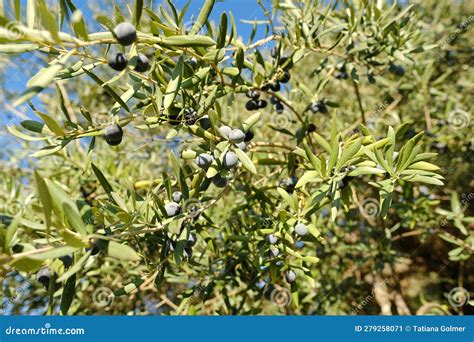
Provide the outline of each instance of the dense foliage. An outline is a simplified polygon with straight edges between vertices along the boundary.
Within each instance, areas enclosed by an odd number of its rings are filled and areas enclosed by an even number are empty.
[[[41,1],[5,1],[0,12],[3,103],[10,116],[2,118],[0,185],[0,273],[4,284],[3,310],[8,313],[117,314],[416,314],[461,314],[471,309],[468,290],[473,278],[472,165],[472,129],[469,112],[473,97],[473,35],[467,33],[473,20],[474,2],[427,0],[402,3],[379,1],[337,1],[324,5],[315,0],[255,1],[268,20],[243,23],[255,27],[248,42],[240,37],[232,13],[222,13],[217,23],[209,20],[215,1],[207,0],[191,22],[185,7],[177,10],[171,1],[135,1],[127,3],[102,1],[90,19],[70,0],[60,0],[52,7]],[[32,73],[23,90],[9,88],[9,74]]]

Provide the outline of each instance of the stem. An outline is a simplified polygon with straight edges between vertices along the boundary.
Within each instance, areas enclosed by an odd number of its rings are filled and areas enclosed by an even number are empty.
[[[362,103],[358,86],[354,79],[352,79],[352,81],[357,98],[359,107],[361,114],[362,123],[365,125],[366,123],[365,115]]]

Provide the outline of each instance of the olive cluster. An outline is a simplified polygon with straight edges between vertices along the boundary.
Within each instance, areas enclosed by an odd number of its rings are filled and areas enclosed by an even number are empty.
[[[135,27],[129,23],[123,22],[114,27],[113,33],[118,42],[123,46],[127,46],[133,44],[137,39],[137,33]],[[108,65],[113,69],[118,71],[122,71],[126,68],[128,64],[128,60],[126,56],[122,53],[117,53],[109,57],[108,61]],[[136,58],[136,62],[134,70],[138,72],[145,72],[150,68],[150,63],[148,57],[142,53],[138,53]]]
[[[197,240],[197,235],[194,233],[190,233],[188,239],[184,248],[183,255],[188,258],[191,258],[193,253],[192,247],[196,246]],[[177,242],[175,239],[170,239],[168,243],[168,250],[172,252],[174,252],[175,248],[176,248]]]
[[[212,178],[212,182],[217,188],[222,188],[228,185],[228,179],[221,175],[221,171],[228,171],[234,169],[238,164],[238,157],[236,153],[232,151],[227,151],[218,159],[214,154],[209,152],[201,153],[195,158],[195,162],[198,167],[204,170],[208,170],[211,165],[216,161],[216,163],[219,168],[219,172]],[[252,140],[254,136],[253,132],[250,129],[245,132],[239,129],[234,129],[228,126],[224,125],[218,128],[219,134],[225,139],[233,143],[234,147],[245,151],[248,148],[246,143]],[[206,115],[199,120],[201,127],[210,127],[210,122],[208,122],[209,118]]]
[[[275,246],[279,241],[278,237],[274,234],[268,234],[265,239],[270,246],[270,255],[273,257],[277,257],[279,254],[279,249]],[[302,223],[297,223],[293,228],[294,233],[299,237],[303,237],[308,234],[308,228],[306,224]],[[285,278],[288,283],[293,283],[296,279],[296,274],[293,270],[288,270],[285,274]],[[304,242],[298,239],[295,243],[295,248],[300,249],[304,247]]]
[[[126,46],[130,45],[137,40],[137,34],[136,29],[131,23],[123,22],[114,27],[113,34],[119,44]],[[107,127],[104,132],[104,137],[107,143],[112,146],[118,145],[122,142],[123,136],[123,130],[117,123],[113,123]],[[117,53],[109,57],[108,64],[111,68],[117,71],[122,71],[128,66],[128,58],[122,53]],[[136,63],[133,69],[138,72],[146,72],[150,67],[150,61],[144,54],[138,53],[136,57]]]
[[[267,101],[263,99],[260,99],[261,94],[258,90],[254,89],[250,89],[246,94],[246,96],[251,99],[245,105],[246,109],[250,111],[255,110],[262,109],[267,107]]]
[[[313,113],[317,113],[319,112],[324,114],[328,112],[328,109],[326,103],[326,99],[321,99],[321,100],[314,102],[309,105],[309,110]]]

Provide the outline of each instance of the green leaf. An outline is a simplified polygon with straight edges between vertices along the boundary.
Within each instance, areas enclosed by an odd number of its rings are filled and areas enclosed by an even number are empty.
[[[353,177],[361,175],[380,174],[386,173],[386,171],[378,168],[371,167],[365,166],[361,166],[363,167],[358,167],[348,173],[348,176],[353,176]]]
[[[27,0],[27,6],[26,10],[27,24],[28,28],[34,28],[36,19],[36,0]]]
[[[163,104],[165,111],[169,109],[173,103],[179,90],[181,84],[183,72],[183,57],[181,57],[177,63],[172,75],[172,78],[168,84],[164,97]]]
[[[205,67],[198,70],[190,77],[182,81],[181,88],[185,89],[190,88],[204,81],[211,70],[211,67]]]
[[[63,288],[62,296],[61,297],[60,308],[62,315],[66,315],[69,309],[73,299],[74,298],[76,282],[76,275],[74,274],[67,280]]]
[[[417,153],[413,153],[415,146],[419,141],[423,135],[423,132],[420,132],[412,138],[404,145],[400,151],[397,162],[397,172],[401,172],[402,171],[409,166],[409,161],[414,159]]]
[[[15,259],[11,262],[11,266],[17,270],[23,272],[32,272],[36,271],[43,265],[43,261],[41,260],[36,260],[29,258],[25,257],[23,258]]]
[[[92,163],[91,166],[93,171],[106,193],[109,194],[114,191],[112,187],[102,172],[96,165]]]
[[[135,0],[134,12],[133,15],[134,13],[133,19],[134,17],[134,23],[136,27],[139,27],[139,25],[143,9],[143,0]]]
[[[357,152],[359,152],[360,148],[362,144],[363,138],[360,138],[350,145],[350,146],[343,150],[341,156],[337,162],[336,166],[336,170],[338,170],[347,163],[347,161],[354,157]]]
[[[315,170],[318,171],[319,174],[321,174],[321,161],[314,155],[309,146],[305,141],[303,145],[307,157],[309,160],[309,161]]]
[[[237,154],[238,158],[242,163],[243,166],[249,171],[254,174],[257,174],[257,171],[253,163],[246,153],[240,149],[235,149],[235,153]]]
[[[427,171],[436,171],[440,169],[439,167],[433,164],[427,162],[421,161],[413,163],[408,167],[411,169],[415,169]]]
[[[183,47],[206,47],[216,45],[216,42],[211,38],[206,36],[198,35],[174,35],[176,36],[171,36],[160,38],[160,43],[172,46]]]
[[[39,45],[37,44],[18,44],[14,43],[8,44],[2,43],[0,46],[0,53],[20,53],[32,51],[38,49]]]
[[[5,235],[4,248],[5,250],[9,250],[13,242],[16,231],[21,220],[21,216],[17,215],[8,226]]]
[[[71,20],[72,22],[74,31],[76,35],[77,36],[85,40],[85,41],[89,40],[89,36],[88,35],[86,26],[83,17],[83,15],[82,11],[78,10],[74,10]]]
[[[60,247],[51,249],[44,251],[40,251],[36,253],[27,255],[29,256],[27,257],[34,260],[39,260],[56,259],[63,256],[71,254],[78,250],[77,248],[68,246],[63,246],[65,247]]]
[[[17,106],[30,99],[40,92],[45,88],[53,81],[56,76],[65,66],[65,64],[74,51],[72,50],[65,55],[56,60],[49,66],[42,69],[26,83],[28,88],[14,103],[14,106]]]
[[[75,231],[86,237],[87,233],[88,233],[84,223],[76,206],[68,202],[64,202],[62,205],[65,216],[71,228]]]
[[[191,35],[198,33],[202,28],[205,24],[211,13],[215,2],[215,0],[206,0],[206,1],[202,7],[200,12],[195,23],[194,24],[189,33]]]
[[[44,123],[36,121],[30,120],[25,120],[20,123],[22,127],[30,131],[37,133],[43,133]]]
[[[220,20],[219,32],[217,42],[217,48],[223,48],[225,45],[226,40],[227,26],[228,22],[226,13],[224,12],[222,12]]]
[[[51,11],[48,8],[46,4],[45,0],[39,0],[41,1],[37,1],[37,8],[39,9],[43,25],[51,34],[51,35],[55,42],[61,42],[61,40],[58,33],[58,29],[55,18]]]
[[[318,133],[314,132],[313,133],[314,137],[316,142],[327,152],[330,153],[331,151],[331,147],[327,141],[321,136]]]
[[[280,195],[294,212],[298,212],[298,203],[297,199],[293,196],[289,195],[283,188],[278,187],[277,190]]]
[[[114,241],[110,241],[108,244],[108,255],[111,257],[124,261],[135,261],[140,260],[140,258],[138,254],[130,247],[126,245],[121,244]]]
[[[425,176],[415,175],[415,176],[408,179],[409,178],[403,178],[407,180],[407,181],[414,182],[418,182],[430,184],[435,185],[439,185],[441,186],[445,184],[441,181],[439,179]]]
[[[127,105],[121,98],[110,86],[106,84],[97,76],[88,70],[84,68],[83,67],[84,72],[91,78],[100,86],[112,97],[128,112],[130,112],[130,110]]]
[[[321,174],[317,171],[306,171],[303,175],[298,181],[295,187],[295,188],[299,188],[303,186],[308,183],[313,182],[317,182],[323,180],[319,177],[320,175]]]
[[[45,182],[42,176],[35,170],[34,173],[36,185],[42,206],[45,217],[45,219],[47,230],[48,235],[50,230],[51,224],[51,213],[53,208],[52,205],[52,200]]]
[[[253,114],[249,117],[243,122],[242,127],[244,131],[248,131],[250,129],[259,121],[261,117],[261,113],[260,112],[256,112],[258,113]]]
[[[391,205],[394,186],[392,183],[387,182],[387,183],[382,186],[379,192],[380,198],[380,210],[379,214],[381,218],[386,218],[389,209]]]
[[[41,117],[41,118],[46,125],[52,132],[58,136],[63,136],[66,134],[65,133],[61,126],[50,116],[46,114],[42,113],[38,111],[35,111],[36,114]]]
[[[61,282],[69,278],[73,275],[80,271],[83,267],[85,263],[88,259],[90,257],[91,251],[88,251],[73,265],[63,274],[59,277],[57,281]]]

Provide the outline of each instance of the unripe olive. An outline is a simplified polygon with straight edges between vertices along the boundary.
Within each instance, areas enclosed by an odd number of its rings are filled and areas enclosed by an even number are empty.
[[[254,137],[254,135],[253,131],[249,130],[245,133],[245,137],[244,142],[246,142],[251,141]]]
[[[125,46],[132,44],[137,38],[137,33],[135,28],[132,24],[124,22],[123,22],[119,24],[114,28],[114,33],[118,42],[122,45]]]
[[[259,100],[257,102],[258,109],[259,108],[263,109],[264,108],[267,106],[267,101],[263,99]]]
[[[244,142],[239,142],[241,143],[237,143],[236,146],[238,148],[243,151],[246,151],[247,149],[247,144]]]
[[[309,109],[312,113],[316,113],[319,112],[319,106],[318,102],[314,102],[309,105]]]
[[[134,70],[138,72],[144,72],[148,70],[150,66],[150,63],[148,57],[141,53],[140,52],[137,56],[137,61]]]
[[[306,225],[302,223],[298,223],[294,228],[295,233],[300,236],[304,236],[308,233],[308,229]]]
[[[230,141],[234,142],[235,143],[240,143],[244,141],[245,137],[245,133],[239,129],[235,129],[231,131],[228,136]]]
[[[291,78],[291,76],[289,72],[288,71],[284,71],[284,73],[278,78],[279,82],[284,83],[288,83]]]
[[[280,91],[281,87],[279,82],[278,81],[274,81],[271,85],[271,87],[270,85],[271,90],[276,92]]]
[[[174,202],[178,203],[182,200],[183,194],[182,196],[182,192],[178,191],[174,191],[176,192],[173,192],[172,197]]]
[[[318,101],[318,107],[320,112],[323,113],[327,113],[328,111],[326,104],[324,102],[320,101],[319,103]]]
[[[214,159],[212,155],[206,153],[202,153],[196,157],[195,161],[198,166],[203,169],[207,169],[212,163]]]
[[[49,267],[44,267],[40,269],[36,275],[36,277],[37,281],[43,285],[46,289],[48,289],[51,277],[52,276]]]
[[[197,242],[197,237],[195,233],[191,233],[189,236],[189,237],[186,244],[188,248],[189,247],[193,247]]]
[[[188,258],[191,258],[193,253],[192,250],[192,248],[190,247],[185,247],[184,250],[183,255]]]
[[[295,281],[296,280],[296,276],[295,272],[291,271],[293,270],[288,270],[285,274],[286,281],[289,283],[291,283]]]
[[[121,71],[125,69],[128,63],[128,60],[126,56],[122,53],[117,53],[117,54],[109,56],[108,63],[109,66],[113,69],[119,71]]]
[[[72,265],[73,261],[73,256],[71,255],[66,255],[59,258],[63,263],[65,268],[69,268]]]
[[[349,78],[349,74],[348,73],[344,71],[345,72],[339,72],[335,74],[336,79],[347,79]]]
[[[221,174],[218,174],[212,178],[212,181],[215,186],[219,188],[223,188],[227,186],[228,180],[220,175]]]
[[[123,136],[123,131],[121,127],[117,124],[113,123],[106,128],[104,132],[104,137],[107,143],[112,146],[115,146],[121,143]]]
[[[281,102],[277,102],[275,105],[275,109],[278,114],[279,114],[283,113],[284,109],[284,107],[282,103]]]
[[[300,249],[304,248],[304,242],[300,240],[296,240],[298,241],[295,241],[294,245],[296,249]]]
[[[390,64],[388,71],[398,76],[403,76],[405,74],[405,70],[402,66],[395,64]]]
[[[165,204],[165,209],[168,217],[172,217],[177,215],[180,213],[181,209],[178,203],[172,202]]]
[[[258,102],[254,100],[250,100],[246,103],[245,108],[249,111],[257,110],[259,108],[258,103]]]
[[[258,90],[253,89],[249,90],[246,94],[246,96],[254,100],[258,100],[260,96],[260,92]]]
[[[233,152],[227,152],[224,154],[223,161],[223,166],[229,169],[232,168],[233,168],[237,165],[238,161],[238,159],[237,155]]]
[[[277,243],[278,242],[278,238],[273,234],[270,234],[266,236],[266,240],[269,244],[273,244],[272,245]]]
[[[225,137],[223,138],[228,139],[229,135],[232,130],[232,128],[228,126],[222,125],[218,130],[222,137]]]
[[[211,126],[211,122],[209,116],[207,115],[203,115],[199,120],[199,124],[204,130],[208,130]]]
[[[316,131],[316,127],[317,128],[315,124],[311,123],[308,125],[307,132],[307,133],[311,133]]]
[[[197,119],[197,112],[192,108],[185,108],[184,110],[185,124],[188,126],[193,125],[196,123]]]

